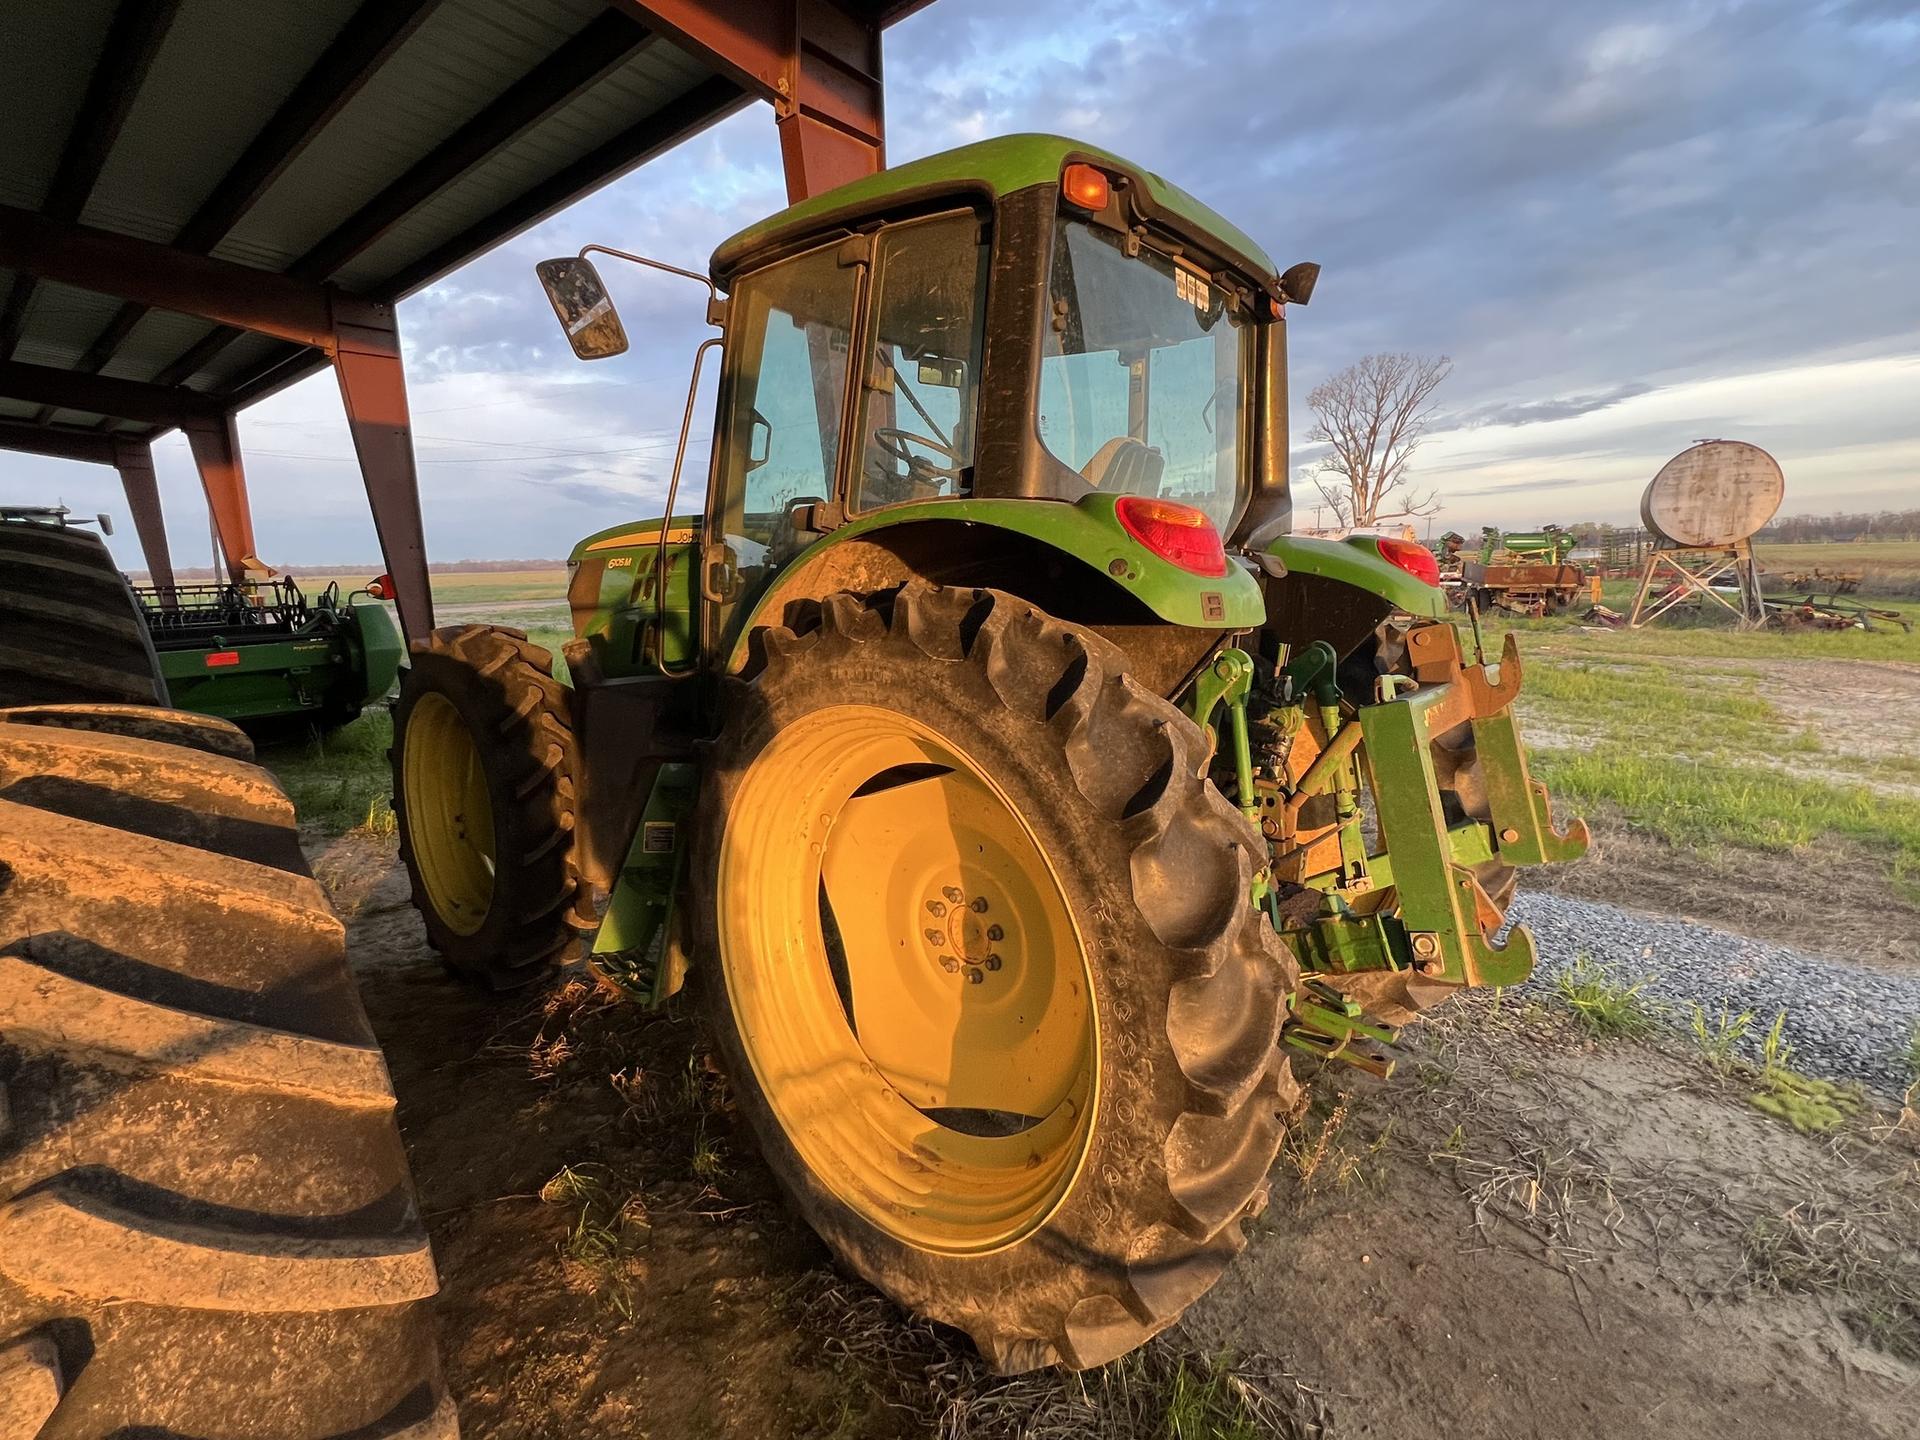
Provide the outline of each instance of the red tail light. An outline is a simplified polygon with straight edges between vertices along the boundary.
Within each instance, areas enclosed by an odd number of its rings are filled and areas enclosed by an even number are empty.
[[[394,593],[394,583],[390,574],[383,574],[369,582],[366,588],[368,595],[377,600],[385,600],[391,598]]]
[[[1377,542],[1380,555],[1390,563],[1430,585],[1439,584],[1439,570],[1436,558],[1426,547],[1414,542],[1382,536]]]
[[[1143,496],[1122,496],[1116,502],[1115,513],[1128,534],[1156,555],[1189,572],[1208,577],[1221,577],[1227,573],[1227,561],[1222,539],[1205,512],[1185,504]]]
[[[238,652],[230,650],[210,653],[206,656],[204,664],[208,668],[214,668],[238,665],[241,657]]]

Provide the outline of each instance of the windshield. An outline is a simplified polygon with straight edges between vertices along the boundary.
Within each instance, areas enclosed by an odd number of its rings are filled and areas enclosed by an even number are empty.
[[[1226,292],[1205,275],[1142,246],[1132,258],[1124,252],[1128,237],[1078,219],[1063,219],[1057,228],[1037,417],[1039,436],[1050,452],[1097,490],[1180,500],[1204,510],[1224,534],[1243,491],[1244,407],[1251,362],[1251,328]]]

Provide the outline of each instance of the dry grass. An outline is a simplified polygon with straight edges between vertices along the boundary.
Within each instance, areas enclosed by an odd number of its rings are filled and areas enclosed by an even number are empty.
[[[858,1283],[819,1273],[803,1280],[791,1298],[799,1331],[813,1335],[848,1387],[840,1408],[822,1427],[827,1434],[866,1433],[875,1420],[889,1420],[900,1433],[950,1440],[1322,1440],[1331,1422],[1326,1399],[1269,1356],[1210,1356],[1189,1344],[1177,1327],[1118,1361],[1078,1374],[1048,1369],[1010,1377],[991,1374],[963,1336],[945,1328],[904,1316],[887,1299]]]
[[[1841,1302],[1846,1322],[1858,1338],[1899,1359],[1920,1363],[1920,1268],[1910,1247],[1891,1253],[1882,1235],[1868,1229],[1857,1206],[1843,1209],[1827,1199],[1815,1197],[1775,1215],[1757,1217],[1747,1228],[1744,1244],[1745,1280],[1752,1289],[1765,1293],[1823,1294]],[[1916,1218],[1910,1205],[1899,1215],[1884,1206],[1872,1218],[1898,1226],[1911,1226]]]

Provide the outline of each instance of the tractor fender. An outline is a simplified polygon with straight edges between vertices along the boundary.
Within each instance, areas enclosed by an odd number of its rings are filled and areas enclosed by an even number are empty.
[[[1092,494],[1074,502],[1021,499],[938,499],[888,506],[842,524],[808,547],[739,621],[726,666],[736,672],[747,663],[749,639],[757,627],[780,623],[788,605],[841,591],[870,592],[912,580],[1001,588],[1084,622],[1100,619],[1167,625],[1216,632],[1246,631],[1263,623],[1261,587],[1249,570],[1230,558],[1226,575],[1211,578],[1182,569],[1150,551],[1126,531],[1115,514],[1116,495]]]
[[[1317,640],[1325,640],[1343,660],[1372,638],[1379,623],[1395,611],[1430,620],[1447,618],[1445,593],[1383,558],[1373,536],[1353,536],[1341,541],[1283,535],[1261,540],[1256,551],[1265,570],[1266,630],[1273,643],[1296,650]]]
[[[1266,541],[1260,553],[1279,559],[1288,575],[1312,575],[1360,589],[1386,602],[1393,610],[1425,619],[1445,619],[1448,613],[1444,592],[1382,557],[1375,536],[1356,535],[1337,540],[1284,535]]]

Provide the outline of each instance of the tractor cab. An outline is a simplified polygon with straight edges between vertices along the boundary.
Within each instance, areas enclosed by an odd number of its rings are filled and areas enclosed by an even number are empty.
[[[825,537],[859,533],[925,578],[1012,585],[1059,560],[1034,533],[1092,518],[1120,553],[1097,556],[1101,574],[1072,577],[1080,617],[1117,623],[1154,618],[1212,628],[1259,605],[1248,575],[1226,565],[1223,541],[1286,517],[1284,301],[1308,296],[1316,266],[1297,266],[1283,278],[1251,242],[1190,196],[1110,155],[1052,137],[1012,137],[921,161],[825,195],[730,239],[713,256],[712,281],[729,296],[709,312],[725,323],[719,407],[690,618],[660,606],[648,621],[665,639],[645,651],[655,669],[741,663],[740,636],[784,572]],[[585,255],[542,264],[542,279],[580,355],[604,355],[612,302]],[[582,637],[630,632],[613,607],[597,609],[609,531],[575,554]],[[1078,507],[1078,514],[1019,514],[1003,502],[1040,500]],[[942,518],[975,526],[970,538],[927,529]],[[672,591],[672,557],[654,575],[656,592]],[[656,567],[636,554],[621,581]]]

